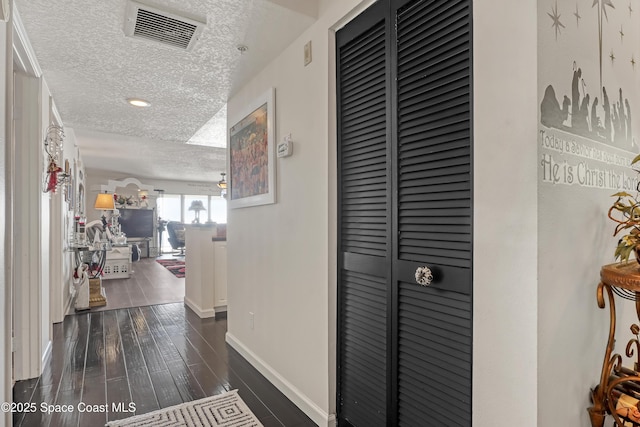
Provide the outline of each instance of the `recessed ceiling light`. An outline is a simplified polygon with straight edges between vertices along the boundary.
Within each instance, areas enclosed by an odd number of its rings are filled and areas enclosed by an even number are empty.
[[[146,107],[150,106],[150,102],[147,101],[142,99],[134,98],[128,98],[127,101],[130,104],[137,107]]]

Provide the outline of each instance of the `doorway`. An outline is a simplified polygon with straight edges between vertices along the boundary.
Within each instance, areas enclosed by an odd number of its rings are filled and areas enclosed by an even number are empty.
[[[472,293],[471,24],[471,0],[440,2],[422,0],[378,1],[336,34],[338,125],[338,394],[337,409],[339,426],[471,425]]]

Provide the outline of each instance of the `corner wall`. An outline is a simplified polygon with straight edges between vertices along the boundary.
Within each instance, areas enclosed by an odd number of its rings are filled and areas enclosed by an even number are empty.
[[[0,402],[12,402],[12,387],[11,352],[10,337],[12,309],[11,304],[11,248],[11,206],[10,202],[11,182],[9,177],[11,170],[10,162],[11,150],[10,144],[11,138],[11,127],[6,124],[11,122],[12,91],[12,78],[13,62],[11,50],[12,40],[12,29],[11,20],[7,23],[0,22],[0,100],[0,160],[0,240],[2,244],[0,251],[0,304],[2,310],[0,317],[0,385]],[[7,411],[0,419],[0,425],[11,425],[11,414]]]
[[[330,87],[330,57],[331,28],[355,7],[364,8],[364,2],[335,0],[323,3],[318,21],[252,80],[228,101],[228,118],[236,117],[250,103],[271,87],[275,88],[275,144],[290,133],[295,144],[292,157],[276,159],[276,204],[228,210],[228,342],[245,356],[311,418],[321,426],[333,425],[335,410],[335,331],[335,306],[335,278],[335,228],[335,211],[329,208],[335,196],[335,161],[329,154],[335,144],[335,135],[328,132],[334,108],[328,104],[336,87]],[[312,41],[312,62],[305,67],[303,61],[304,44]],[[250,320],[251,312],[254,318],[252,329]]]
[[[536,37],[536,0],[473,0],[474,139],[473,143],[474,211],[473,268],[474,272],[473,323],[473,424],[477,426],[511,426],[515,424],[522,426],[543,426],[578,425],[574,423],[541,423],[536,420],[537,384],[537,220],[536,197]],[[499,15],[500,25],[495,24]]]
[[[610,196],[620,190],[635,194],[639,176],[628,164],[640,151],[638,144],[640,99],[638,68],[632,61],[640,57],[640,10],[615,1],[615,8],[604,2],[573,3],[538,0],[538,73],[537,105],[539,122],[535,140],[537,157],[521,156],[522,161],[535,162],[538,169],[538,282],[538,425],[590,425],[588,414],[590,391],[599,381],[609,325],[609,304],[603,311],[597,307],[596,292],[601,265],[614,263],[614,252],[618,238],[612,236],[616,224],[607,218],[607,211],[615,199]],[[622,354],[631,334],[628,327],[635,320],[633,303],[617,299],[618,323],[616,351]],[[561,26],[553,27],[556,16]],[[624,366],[631,365],[625,358]]]

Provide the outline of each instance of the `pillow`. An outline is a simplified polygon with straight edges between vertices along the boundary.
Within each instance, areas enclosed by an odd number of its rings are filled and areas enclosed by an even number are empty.
[[[180,242],[184,242],[185,240],[185,230],[183,229],[181,230],[175,230],[176,240]]]

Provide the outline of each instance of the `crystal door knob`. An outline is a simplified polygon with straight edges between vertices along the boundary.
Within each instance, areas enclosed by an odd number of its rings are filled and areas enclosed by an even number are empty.
[[[433,275],[431,270],[426,266],[421,266],[416,269],[415,275],[415,279],[417,283],[423,286],[429,286],[433,279]]]

